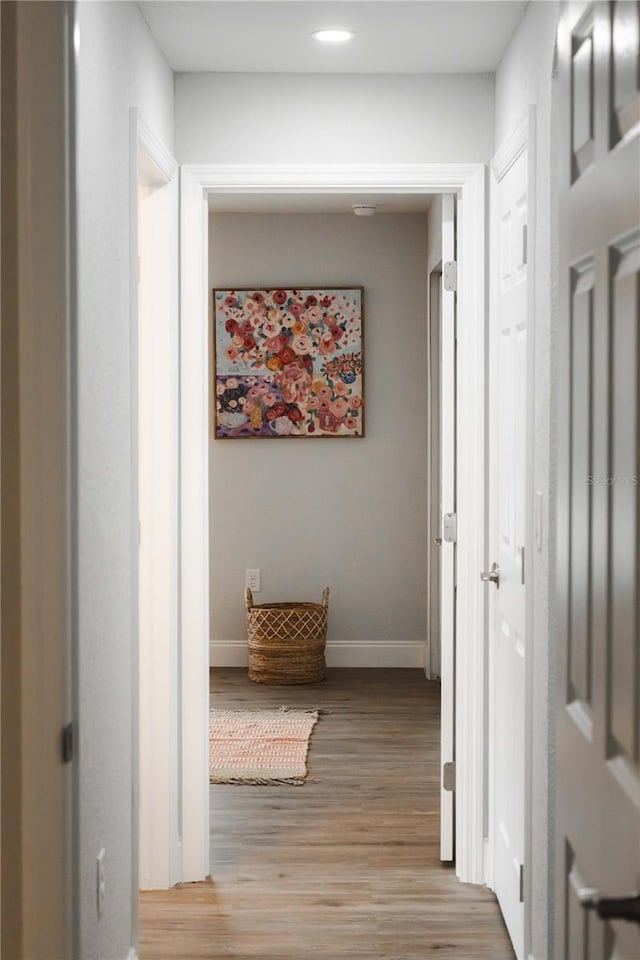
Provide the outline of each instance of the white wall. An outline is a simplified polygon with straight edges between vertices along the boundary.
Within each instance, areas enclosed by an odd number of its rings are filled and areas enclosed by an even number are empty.
[[[535,285],[535,428],[534,488],[543,494],[543,548],[533,556],[534,628],[527,645],[533,657],[533,715],[534,739],[532,815],[533,819],[532,858],[532,884],[533,906],[531,953],[536,960],[550,957],[554,903],[551,851],[553,839],[553,786],[550,767],[553,755],[553,718],[550,714],[555,684],[555,664],[549,641],[549,573],[552,563],[549,545],[553,542],[552,489],[555,459],[552,453],[552,427],[550,415],[552,388],[551,211],[551,100],[553,50],[559,3],[538,1],[530,3],[497,72],[495,88],[495,142],[497,148],[525,116],[531,103],[537,107],[536,140],[537,172],[536,176]]]
[[[77,81],[78,167],[79,325],[77,351],[78,403],[78,571],[79,797],[80,801],[79,844],[80,958],[125,958],[136,937],[134,905],[137,894],[137,864],[133,862],[132,811],[133,770],[132,741],[132,699],[136,677],[133,655],[137,616],[133,559],[132,517],[135,479],[132,455],[132,356],[130,304],[130,202],[130,106],[137,106],[150,128],[171,148],[174,130],[173,74],[157,48],[135,3],[78,3],[80,46]],[[106,851],[106,896],[104,917],[96,919],[96,855],[103,846]]]
[[[493,154],[493,75],[363,76],[267,74],[202,74],[176,74],[176,158],[183,163],[488,162]]]
[[[417,666],[423,664],[426,624],[426,521],[428,500],[426,466],[427,402],[426,345],[427,271],[426,219],[424,215],[381,215],[366,220],[347,215],[229,215],[210,217],[210,282],[213,287],[256,286],[363,285],[365,289],[366,437],[361,439],[256,442],[251,440],[211,441],[211,525],[212,655],[214,664],[243,664],[247,661],[243,597],[245,568],[261,567],[264,587],[257,602],[293,599],[320,600],[323,586],[331,586],[328,659],[332,665]]]

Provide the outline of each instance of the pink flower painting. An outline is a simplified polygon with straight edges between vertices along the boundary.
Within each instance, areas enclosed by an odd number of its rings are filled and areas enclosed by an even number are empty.
[[[270,438],[364,437],[363,288],[274,288],[265,289],[226,289],[213,291],[215,385],[213,389],[216,438]]]

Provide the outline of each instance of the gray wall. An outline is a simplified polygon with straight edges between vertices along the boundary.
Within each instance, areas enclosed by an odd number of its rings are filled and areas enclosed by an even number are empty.
[[[130,107],[137,106],[148,124],[169,148],[173,147],[173,74],[157,49],[135,3],[78,3],[80,42],[78,79],[78,166],[79,322],[77,356],[78,398],[78,506],[79,774],[80,959],[124,960],[135,939],[134,911],[137,864],[132,859],[133,722],[132,711],[135,678],[133,653],[137,622],[134,583],[132,528],[133,485],[130,277]],[[106,897],[104,917],[96,917],[96,855],[103,846],[106,851]]]
[[[534,489],[543,496],[543,544],[532,558],[534,621],[527,648],[532,652],[533,688],[532,851],[532,956],[537,960],[550,957],[554,904],[552,869],[553,815],[553,782],[551,772],[553,753],[553,693],[555,685],[554,654],[550,647],[549,598],[549,579],[552,563],[551,546],[553,542],[553,480],[555,473],[551,423],[553,318],[551,285],[552,269],[551,237],[552,205],[551,182],[551,122],[552,68],[555,32],[560,6],[555,2],[530,3],[497,72],[495,94],[495,140],[497,148],[526,114],[530,103],[537,106],[536,136],[535,261],[535,333],[532,344],[535,354],[535,406]]]
[[[438,194],[432,198],[428,213],[428,262],[427,269],[430,273],[438,264],[442,258],[442,195]]]
[[[427,399],[426,330],[427,280],[427,225],[425,215],[381,215],[368,219],[346,215],[224,215],[210,217],[210,286],[364,285],[365,291],[366,391],[366,438],[358,439],[257,442],[253,440],[211,441],[211,493],[212,656],[215,664],[245,663],[246,648],[243,597],[245,567],[261,567],[264,591],[255,598],[261,602],[295,598],[319,600],[323,586],[331,586],[329,658],[330,664],[419,666],[423,663],[426,623],[426,523],[428,498],[426,469]]]
[[[270,74],[201,74],[176,74],[176,156],[181,163],[215,163],[464,162],[489,162],[493,150],[493,75],[365,76]]]

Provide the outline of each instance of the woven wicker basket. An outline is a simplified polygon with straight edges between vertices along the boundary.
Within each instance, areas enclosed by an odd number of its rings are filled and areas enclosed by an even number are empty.
[[[329,588],[325,588],[321,604],[303,602],[254,605],[251,589],[246,588],[247,624],[249,651],[249,679],[258,682],[276,684],[299,684],[315,682],[324,679],[326,670],[324,653],[326,640]]]

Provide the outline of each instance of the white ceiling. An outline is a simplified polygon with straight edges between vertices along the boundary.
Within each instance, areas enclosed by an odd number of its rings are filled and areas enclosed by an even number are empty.
[[[428,194],[418,195],[327,194],[313,195],[231,195],[209,194],[209,210],[218,213],[251,213],[258,214],[281,213],[343,213],[352,213],[352,204],[374,204],[378,206],[377,214],[401,213],[427,213],[432,197]]]
[[[159,0],[147,0],[138,4],[155,38],[175,71],[401,74],[494,72],[526,6],[526,0],[349,0]],[[314,30],[333,27],[348,28],[357,34],[350,43],[332,46],[320,43],[309,35]]]

